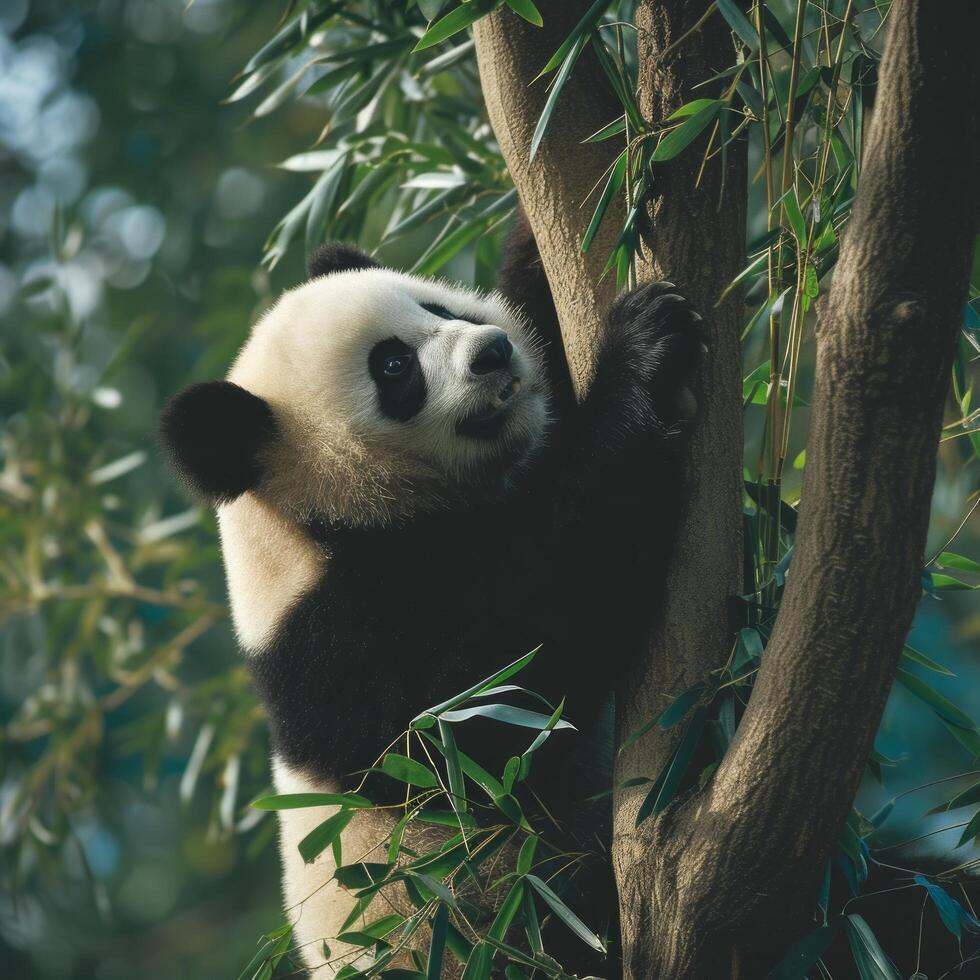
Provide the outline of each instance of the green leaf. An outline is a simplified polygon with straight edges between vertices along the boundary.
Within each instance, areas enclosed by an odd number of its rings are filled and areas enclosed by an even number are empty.
[[[716,0],[719,11],[739,38],[743,41],[754,51],[758,50],[760,46],[760,39],[755,29],[733,0]]]
[[[939,717],[941,722],[947,730],[972,756],[980,758],[980,730],[973,728],[966,728],[952,723],[945,718]]]
[[[908,661],[918,664],[934,672],[948,676],[957,676],[946,667],[907,645],[904,645],[902,653],[902,657]]]
[[[559,71],[552,85],[533,134],[530,148],[529,159],[533,160],[546,130],[559,96],[571,73],[572,69],[577,61],[587,41],[587,37],[583,35],[572,46]]]
[[[662,713],[633,732],[624,740],[620,751],[633,744],[645,735],[656,725],[665,730],[680,722],[706,691],[704,685],[698,684],[684,691],[667,706]]]
[[[535,26],[539,27],[543,26],[543,20],[539,11],[532,0],[505,0],[507,6],[524,19]]]
[[[628,159],[625,149],[619,156],[611,171],[601,195],[589,225],[582,240],[581,251],[586,253],[596,234],[609,204],[613,197],[618,193],[624,182]]]
[[[532,874],[527,874],[524,880],[531,884],[557,917],[576,935],[585,943],[598,952],[605,953],[606,949],[600,938],[585,925],[544,881]]]
[[[970,584],[954,577],[939,573],[932,573],[932,584],[935,590],[940,591],[963,591],[980,589],[980,584]]]
[[[915,874],[914,881],[925,889],[936,908],[944,925],[959,941],[962,937],[962,931],[964,926],[972,933],[980,932],[980,922],[956,900],[946,892],[944,888],[919,874]]]
[[[478,696],[515,675],[531,663],[540,649],[540,645],[530,652],[499,671],[481,681],[459,694],[442,703],[425,710],[417,718],[427,715],[437,716],[446,710],[452,709],[470,699]]]
[[[661,162],[672,159],[680,154],[704,129],[714,121],[718,114],[724,107],[722,100],[703,100],[706,104],[697,110],[681,124],[661,139],[651,157],[652,162]]]
[[[521,847],[515,869],[518,875],[523,875],[529,872],[533,865],[533,859],[539,838],[535,834],[527,837]]]
[[[491,11],[497,5],[491,0],[469,0],[471,1],[455,8],[435,23],[430,25],[413,49],[413,53],[424,50],[438,44],[470,26]]]
[[[243,74],[248,74],[273,59],[289,51],[300,43],[304,37],[308,36],[326,20],[345,5],[343,0],[337,2],[327,3],[306,11],[281,30],[250,59],[243,70]]]
[[[859,914],[848,914],[845,921],[846,930],[852,953],[861,980],[902,980],[866,922]]]
[[[430,944],[427,963],[426,980],[441,980],[444,954],[448,929],[448,905],[440,904],[437,909],[433,920]]]
[[[962,846],[977,837],[980,832],[980,810],[977,811],[964,830],[956,846],[957,848]]]
[[[416,814],[415,819],[420,822],[455,828],[478,829],[479,823],[473,816],[467,813],[448,810],[422,810]]]
[[[396,753],[386,753],[381,768],[382,772],[397,780],[425,789],[439,787],[439,782],[435,775],[425,766],[413,759]]]
[[[938,806],[929,811],[929,814],[950,811],[962,807],[980,803],[980,781],[978,781],[956,795],[946,803]]]
[[[513,886],[502,904],[488,932],[488,937],[503,941],[522,903],[524,892],[524,884],[519,879]]]
[[[621,134],[625,131],[626,127],[625,117],[619,117],[600,129],[581,142],[586,143],[597,143],[611,138]]]
[[[393,869],[394,863],[362,862],[344,866],[336,869],[334,876],[338,883],[348,890],[358,890],[370,887],[384,881]]]
[[[439,13],[445,5],[446,0],[418,0],[418,5],[421,12],[427,21],[432,21]]]
[[[298,846],[299,852],[305,862],[310,863],[342,833],[354,816],[353,810],[345,809],[330,817],[319,825],[301,840]]]
[[[338,941],[354,945],[370,946],[377,940],[383,938],[396,928],[406,922],[405,917],[399,914],[391,914],[375,921],[356,931],[340,933],[337,937]]]
[[[454,735],[451,727],[441,718],[438,721],[439,734],[443,744],[447,770],[447,778],[450,794],[450,802],[454,810],[458,812],[465,812],[468,807],[465,795],[465,788]]]
[[[564,710],[565,702],[563,698],[552,713],[544,727],[534,739],[522,755],[520,761],[519,781],[526,779],[530,771],[531,761],[533,755],[548,738],[551,732],[560,726],[560,720]]]
[[[463,773],[483,788],[490,798],[494,799],[504,794],[503,784],[493,776],[471,758],[461,751],[458,751],[460,766]],[[422,733],[440,752],[445,752],[440,740],[434,738],[427,732]]]
[[[514,796],[507,793],[503,793],[494,799],[494,803],[503,814],[516,825],[526,826],[526,820],[520,805]]]
[[[483,717],[514,726],[546,731],[550,721],[549,715],[503,704],[489,704],[458,710],[444,712],[438,717],[447,722],[458,723],[474,717]],[[555,723],[554,728],[574,730],[574,726],[568,721],[560,720]]]
[[[968,716],[942,695],[916,676],[899,667],[895,678],[911,693],[927,704],[942,718],[949,721],[953,724],[969,730],[976,730],[976,723]]]
[[[569,53],[579,42],[583,42],[594,29],[610,4],[612,0],[595,0],[583,17],[562,43],[538,74],[534,80],[552,71],[560,64],[566,60]]]
[[[298,793],[294,794],[271,795],[257,799],[250,804],[255,809],[268,811],[323,806],[338,806],[354,808],[369,808],[373,806],[372,802],[365,797],[357,794],[349,793],[334,794],[328,793]]]
[[[807,237],[805,221],[796,195],[795,187],[791,187],[781,199],[782,206],[789,226],[801,248],[806,245]]]
[[[507,794],[511,794],[514,783],[520,773],[521,763],[520,757],[510,757],[505,765],[502,777],[503,786]]]
[[[658,813],[666,807],[674,797],[683,779],[695,750],[706,720],[706,708],[697,709],[682,736],[675,752],[655,782],[641,805],[636,818],[636,826],[649,816]]]
[[[450,889],[442,882],[427,874],[415,871],[411,871],[412,876],[416,878],[435,896],[448,906],[454,909],[458,907],[456,900]]]
[[[484,942],[479,942],[473,948],[467,961],[461,980],[489,980],[493,954],[493,947]]]
[[[392,830],[388,848],[387,859],[389,863],[394,864],[399,856],[402,840],[406,826],[413,816],[413,811],[408,811],[399,819]]]
[[[841,920],[837,918],[834,922],[818,927],[793,946],[785,956],[769,974],[769,980],[805,980],[816,963],[821,957],[838,931]]]
[[[707,98],[700,98],[684,104],[668,116],[666,121],[676,120],[693,116],[705,109],[719,104],[719,100]]]
[[[536,907],[532,891],[525,890],[523,915],[525,926],[525,932],[527,936],[529,945],[534,953],[539,954],[543,952],[543,944]]]

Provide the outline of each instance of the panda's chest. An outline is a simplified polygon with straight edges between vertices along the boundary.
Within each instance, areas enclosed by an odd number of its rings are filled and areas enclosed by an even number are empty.
[[[407,620],[429,622],[436,631],[461,638],[518,631],[548,605],[555,575],[548,539],[530,522],[491,515],[462,520],[432,521],[418,527],[365,540],[350,540],[335,560],[344,565],[344,578],[356,577],[372,600]]]

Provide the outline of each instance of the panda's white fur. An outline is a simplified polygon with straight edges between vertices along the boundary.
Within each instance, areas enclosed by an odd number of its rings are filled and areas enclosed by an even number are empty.
[[[318,515],[373,527],[403,520],[424,509],[450,505],[459,494],[506,492],[506,488],[486,483],[488,473],[510,477],[543,440],[548,419],[540,353],[523,320],[497,293],[485,294],[384,269],[363,269],[322,276],[286,293],[256,324],[227,377],[272,406],[282,438],[272,447],[261,487],[217,508],[221,542],[235,630],[245,652],[257,654],[294,603],[328,570],[329,558],[298,523]],[[335,973],[324,957],[323,940],[328,940],[334,959],[351,949],[333,941],[354,904],[350,895],[331,880],[335,865],[329,849],[307,866],[296,849],[301,839],[333,812],[330,808],[284,810],[279,813],[284,900],[304,962],[316,977]],[[424,407],[409,423],[388,421],[378,410],[375,385],[366,368],[371,346],[395,334],[417,350],[429,390]],[[503,328],[515,346],[510,368],[521,384],[508,405],[509,422],[498,441],[464,440],[454,432],[455,422],[494,398],[499,379],[473,376],[468,367],[489,334]],[[345,860],[385,860],[378,851],[394,822],[385,812],[360,812],[344,833]],[[332,786],[273,759],[275,786],[278,793],[339,791]],[[508,445],[518,450],[506,469],[488,465]],[[449,321],[422,308],[421,303],[438,304],[459,317]]]
[[[315,279],[286,293],[257,323],[228,375],[228,379],[269,402],[284,437],[272,451],[290,459],[288,468],[271,459],[262,494],[303,521],[314,513],[369,526],[383,525],[441,505],[483,478],[489,458],[514,445],[530,450],[542,441],[547,420],[539,350],[522,317],[497,293],[482,293],[377,267],[336,273]],[[367,370],[367,354],[373,345],[395,334],[416,348],[430,390],[422,411],[407,424],[386,419],[378,410],[374,383]],[[489,336],[503,328],[515,346],[511,368],[522,384],[510,403],[508,428],[497,441],[487,442],[459,438],[453,429],[458,420],[496,397],[495,378],[474,376],[468,371],[471,360]],[[450,322],[422,308],[421,303],[439,304],[459,318]]]
[[[484,477],[487,460],[511,443],[528,456],[544,437],[547,409],[538,346],[522,319],[498,293],[483,293],[378,267],[330,274],[288,291],[257,322],[227,377],[272,406],[282,437],[269,450],[267,475],[258,494],[247,493],[217,508],[222,548],[236,633],[246,652],[259,649],[286,609],[324,572],[325,556],[296,524],[317,515],[372,527],[403,520],[424,509],[448,506],[459,493],[471,494]],[[455,420],[488,402],[487,379],[473,378],[467,367],[488,333],[501,327],[515,345],[511,371],[520,378],[521,390],[511,398],[509,428],[493,443],[462,439],[454,433]],[[423,409],[409,424],[387,420],[378,410],[373,381],[367,370],[367,353],[374,344],[394,334],[416,346],[430,391]],[[460,317],[449,322],[423,309],[421,303],[439,304]],[[519,457],[503,473],[509,477],[520,467]]]

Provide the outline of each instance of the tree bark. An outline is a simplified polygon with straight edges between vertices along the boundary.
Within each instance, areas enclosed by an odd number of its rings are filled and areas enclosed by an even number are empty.
[[[820,873],[855,794],[918,597],[942,409],[978,221],[978,69],[971,47],[980,15],[974,0],[952,0],[939,18],[924,0],[895,0],[858,198],[817,336],[817,370],[797,544],[779,617],[737,736],[710,785],[633,828],[643,789],[616,792],[614,858],[620,892],[625,972],[633,978],[761,977],[780,950],[776,930],[805,928]],[[723,195],[718,161],[696,188],[692,176],[700,157],[696,146],[663,168],[650,209],[653,234],[638,266],[641,278],[668,277],[683,287],[706,315],[709,351],[701,383],[702,416],[685,466],[685,502],[659,624],[618,703],[620,735],[637,728],[728,654],[727,597],[740,591],[741,412],[738,301],[714,307],[721,290],[742,267],[744,158],[730,152]],[[529,142],[546,93],[530,81],[589,4],[541,4],[546,26],[538,32],[504,10],[477,23],[477,51],[490,118],[527,212],[553,292],[577,389],[585,389],[613,286],[596,281],[623,216],[612,210],[588,255],[578,247],[591,210],[579,205],[612,158],[612,148],[579,142],[618,114],[599,80],[579,67],[562,96],[536,160],[528,164]],[[642,106],[656,120],[691,98],[691,86],[732,60],[727,28],[716,15],[665,59],[657,57],[704,13],[703,2],[645,0],[638,9]],[[657,774],[672,747],[670,734],[650,734],[619,756],[616,781]]]

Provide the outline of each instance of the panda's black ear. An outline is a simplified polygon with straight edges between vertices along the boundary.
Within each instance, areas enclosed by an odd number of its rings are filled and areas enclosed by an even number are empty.
[[[321,245],[308,259],[307,264],[308,275],[311,279],[334,273],[369,268],[380,267],[377,262],[357,247],[338,242],[332,242]]]
[[[160,441],[178,475],[196,493],[214,504],[228,502],[257,485],[262,474],[259,452],[275,437],[276,425],[271,409],[265,401],[237,385],[227,381],[212,381],[189,386],[171,399],[162,412],[159,425]]]

